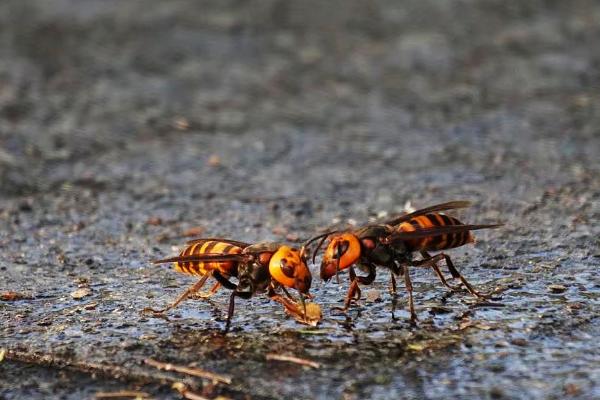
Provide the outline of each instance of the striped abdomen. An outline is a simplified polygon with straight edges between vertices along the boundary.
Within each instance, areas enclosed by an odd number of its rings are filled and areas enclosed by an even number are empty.
[[[202,276],[210,271],[218,269],[224,276],[237,276],[237,261],[203,262],[199,261],[185,262],[178,261],[173,263],[176,270],[183,273]],[[205,254],[240,254],[244,250],[240,247],[228,243],[214,240],[207,240],[190,245],[181,252],[180,256],[198,255]]]
[[[470,231],[451,233],[410,240],[405,243],[408,251],[432,251],[449,249],[458,247],[474,241],[474,237]],[[442,226],[463,225],[458,219],[439,213],[431,213],[418,216],[400,224],[398,227],[399,231],[409,232],[424,228],[429,228]]]

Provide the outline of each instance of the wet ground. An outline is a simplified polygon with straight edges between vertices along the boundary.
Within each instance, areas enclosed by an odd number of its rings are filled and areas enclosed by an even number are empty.
[[[20,1],[0,3],[0,355],[0,398],[91,398],[98,392],[139,389],[157,398],[179,398],[169,385],[180,380],[205,397],[257,398],[600,398],[600,239],[600,46],[600,4],[592,1],[477,1],[335,2],[210,2]],[[175,253],[190,235],[224,236],[246,241],[303,239],[332,223],[363,222],[384,212],[400,212],[407,201],[417,208],[452,199],[472,199],[474,207],[456,214],[467,222],[506,222],[502,229],[479,232],[477,244],[451,251],[456,264],[479,289],[499,291],[498,299],[484,304],[464,294],[449,295],[430,271],[413,271],[419,326],[408,324],[405,296],[398,296],[393,317],[386,273],[380,275],[349,319],[330,310],[341,303],[348,284],[314,282],[313,293],[326,311],[323,323],[316,330],[297,324],[264,297],[238,301],[232,332],[222,335],[228,295],[223,290],[210,301],[190,300],[171,314],[169,322],[139,314],[144,307],[165,305],[194,280],[148,260]],[[142,362],[146,358],[199,367],[233,377],[229,386],[153,369]],[[269,352],[291,355],[320,362],[320,369],[265,359]]]

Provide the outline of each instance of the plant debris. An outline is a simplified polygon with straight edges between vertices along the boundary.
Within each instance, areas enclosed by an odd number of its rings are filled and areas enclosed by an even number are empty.
[[[199,377],[205,379],[210,380],[216,383],[220,383],[231,384],[232,379],[230,376],[213,373],[199,368],[182,366],[166,363],[160,362],[149,358],[144,360],[145,364],[149,365],[161,370],[178,372],[193,376]]]
[[[28,299],[32,299],[32,296],[27,294],[14,291],[7,291],[0,294],[0,299],[4,301],[14,301]]]
[[[311,360],[300,358],[295,356],[279,354],[270,353],[266,355],[266,360],[273,360],[280,361],[289,362],[312,368],[320,368],[321,366],[319,363]]]
[[[199,226],[194,226],[196,227],[191,227],[183,231],[182,234],[183,237],[197,237],[203,234],[205,230],[203,227]]]
[[[143,399],[151,397],[148,393],[139,391],[125,390],[120,391],[110,392],[98,392],[94,395],[96,399],[103,399],[122,398],[126,398]]]
[[[552,293],[563,293],[567,290],[566,286],[558,284],[553,284],[548,286],[548,290]]]
[[[90,288],[86,287],[75,290],[69,295],[74,299],[78,300],[90,295],[92,292]]]

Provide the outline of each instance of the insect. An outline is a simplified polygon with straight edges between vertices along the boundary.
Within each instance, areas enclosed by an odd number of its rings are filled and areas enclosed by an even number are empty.
[[[187,247],[178,256],[154,261],[155,264],[166,263],[173,263],[176,271],[201,277],[200,279],[177,298],[174,303],[163,309],[157,310],[150,308],[143,310],[163,315],[166,311],[174,308],[191,295],[199,291],[211,277],[217,281],[210,291],[200,297],[208,297],[213,294],[222,286],[232,291],[229,301],[226,332],[229,328],[234,311],[235,297],[250,299],[254,294],[266,292],[270,298],[284,305],[286,311],[302,322],[310,323],[307,318],[305,298],[311,298],[309,291],[312,279],[310,271],[307,266],[304,248],[299,250],[280,243],[267,242],[254,244],[219,238],[201,238],[187,243]],[[300,311],[297,300],[285,288],[292,288],[298,290],[301,307]],[[277,293],[278,288],[283,290],[284,296]],[[231,278],[237,278],[237,284],[230,281]]]
[[[442,283],[453,291],[461,290],[449,284],[437,264],[444,259],[451,276],[459,280],[468,292],[477,297],[485,297],[489,296],[476,290],[455,267],[450,258],[443,251],[465,245],[474,241],[473,230],[498,227],[503,224],[466,225],[453,217],[445,215],[440,211],[470,207],[469,201],[454,201],[436,205],[399,216],[380,224],[373,224],[346,231],[332,231],[313,237],[306,242],[305,247],[320,239],[319,243],[313,254],[313,263],[318,252],[325,240],[330,239],[323,256],[320,271],[321,278],[327,281],[344,269],[349,269],[350,285],[347,293],[343,310],[347,310],[353,299],[360,300],[361,293],[359,285],[369,285],[376,279],[376,266],[389,268],[391,275],[391,292],[396,293],[396,276],[403,275],[408,296],[409,309],[412,324],[418,319],[414,309],[413,290],[409,267],[427,267],[432,268]],[[413,260],[413,255],[416,251],[422,256],[422,260]],[[354,266],[368,274],[360,276],[356,274]],[[429,251],[442,251],[432,256]]]

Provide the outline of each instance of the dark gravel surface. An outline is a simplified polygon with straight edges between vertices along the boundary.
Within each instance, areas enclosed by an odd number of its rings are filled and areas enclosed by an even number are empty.
[[[221,395],[233,398],[490,398],[600,398],[600,174],[600,3],[593,1],[353,1],[323,2],[247,1],[1,1],[0,6],[0,352],[0,399],[89,398],[99,391],[142,390],[157,398],[179,398],[168,386],[177,379],[210,398]],[[381,274],[349,319],[330,310],[341,303],[347,286],[315,280],[312,291],[326,315],[316,330],[297,324],[263,296],[238,303],[231,334],[222,335],[228,292],[224,290],[209,301],[190,300],[171,313],[169,322],[139,314],[145,306],[163,307],[194,280],[163,266],[152,266],[148,260],[175,253],[192,232],[247,241],[303,239],[332,223],[363,222],[383,212],[399,212],[409,200],[415,208],[453,199],[471,199],[475,206],[457,214],[467,222],[506,222],[502,229],[479,232],[477,244],[451,251],[456,264],[480,289],[502,292],[491,305],[462,294],[449,295],[430,271],[413,271],[420,324],[415,329],[408,324],[405,296],[399,296],[393,319],[386,274]],[[231,375],[232,385],[219,385],[143,365],[147,357]],[[289,354],[320,362],[319,369],[265,359],[268,352]],[[77,301],[70,293],[83,288],[91,292]]]

